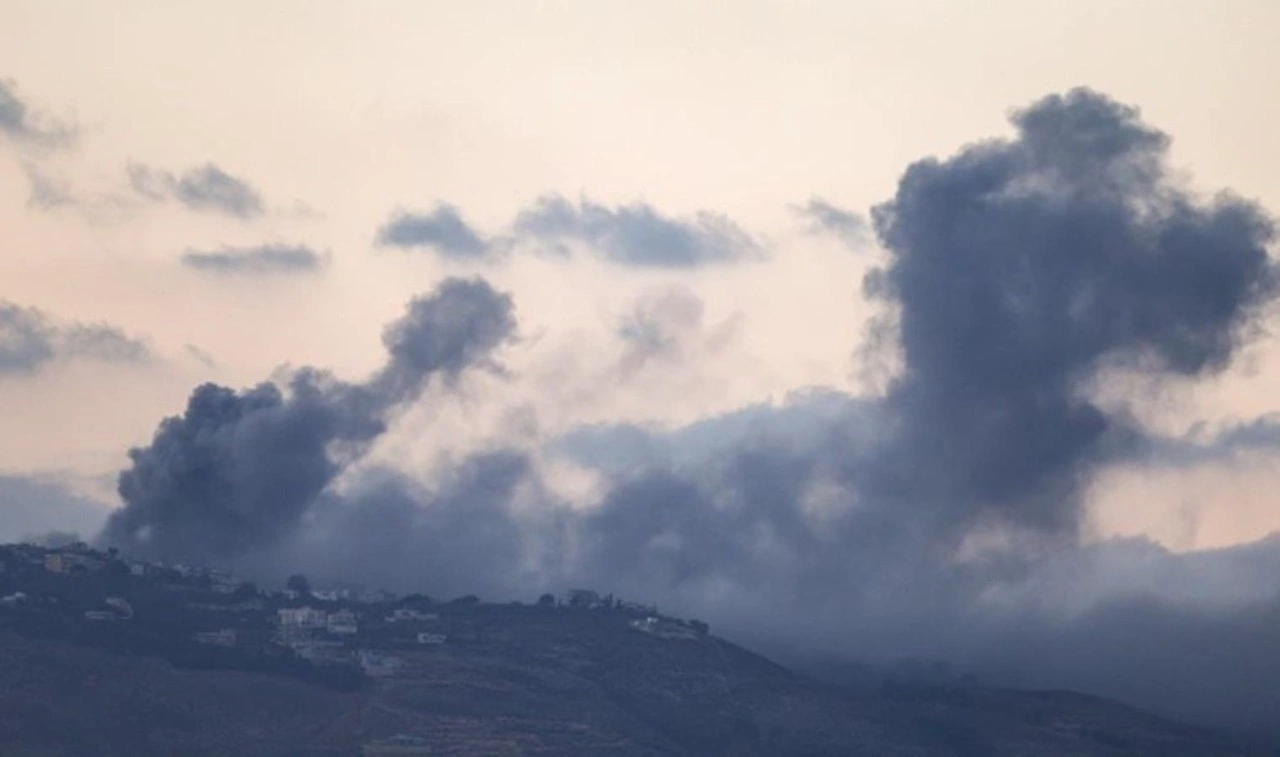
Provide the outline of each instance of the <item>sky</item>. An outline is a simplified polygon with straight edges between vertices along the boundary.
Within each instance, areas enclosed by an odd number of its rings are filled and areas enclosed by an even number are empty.
[[[700,608],[750,636],[758,606],[739,598],[745,567],[776,564],[729,557],[707,569],[592,557],[593,533],[647,533],[650,490],[664,470],[660,501],[747,491],[734,466],[759,452],[753,492],[779,490],[765,507],[804,511],[808,526],[841,538],[845,501],[893,497],[860,481],[910,460],[937,485],[913,497],[966,502],[907,519],[952,557],[997,544],[1070,541],[1018,583],[952,589],[1023,607],[1033,587],[1056,586],[1076,603],[1134,586],[1167,599],[1185,570],[1209,587],[1193,599],[1272,597],[1266,571],[1194,568],[1223,553],[1242,565],[1280,526],[1271,388],[1280,377],[1280,344],[1270,332],[1270,265],[1249,252],[1275,249],[1264,220],[1280,206],[1279,6],[1270,2],[663,2],[7,2],[0,34],[0,406],[0,538],[70,530],[92,538],[122,504],[106,535],[144,551],[134,520],[163,531],[171,502],[215,507],[199,496],[155,484],[161,453],[200,426],[187,398],[207,381],[247,393],[224,400],[248,417],[259,407],[292,433],[316,432],[287,491],[262,485],[274,501],[336,527],[334,499],[428,513],[423,545],[447,555],[452,530],[489,534],[501,551],[503,527],[534,534],[511,583],[441,560],[442,590],[532,591],[592,573],[646,597]],[[1054,165],[1007,176],[1009,197],[1058,181],[1070,208],[1080,191],[1126,203],[1184,202],[1193,229],[1134,215],[1132,236],[1076,235],[1045,253],[1080,261],[1062,269],[1028,256],[1032,289],[971,251],[1027,242],[1013,216],[994,215],[929,242],[946,215],[927,199],[1026,155]],[[997,319],[976,336],[950,330],[945,294],[958,280],[995,281],[1003,295],[1051,298],[1039,274],[1080,285],[1068,293],[1099,314],[1066,339]],[[238,512],[240,532],[199,547],[179,528],[171,544],[269,573],[275,563],[251,552],[294,525]],[[858,628],[884,639],[920,609],[865,602],[859,616],[823,612],[803,640],[830,642]],[[877,643],[877,653],[945,653],[1008,674],[1020,665],[991,658],[1009,623],[961,642]],[[1095,175],[1067,175],[1111,147],[1073,142],[1095,116],[1129,140]],[[760,523],[705,517],[657,535],[719,555],[711,531]],[[1013,480],[1010,443],[1049,444],[1030,485]],[[1159,232],[1161,254],[1186,255],[1184,268],[1154,268],[1122,251]],[[335,536],[320,527],[275,551],[306,562]],[[978,433],[986,413],[1028,413],[999,443]],[[1089,99],[1043,102],[1081,87],[1135,111],[1122,117]],[[952,352],[947,337],[1002,368],[988,375]],[[1112,228],[1068,213],[1046,230]],[[582,562],[548,570],[545,554],[579,548]],[[1000,473],[988,486],[949,472],[952,467]],[[1007,365],[999,345],[1042,336]],[[1087,430],[1095,420],[1130,437],[1098,442]],[[854,570],[840,558],[786,574]],[[190,426],[157,436],[160,419],[185,414]],[[294,388],[275,398],[248,390],[266,380]],[[1240,264],[1225,271],[1193,253],[1202,248]],[[1057,671],[1043,681],[1113,688]],[[786,440],[786,455],[760,452],[761,437]],[[447,341],[452,351],[418,350],[414,337]],[[936,576],[913,578],[912,591],[939,591]],[[753,555],[787,544],[783,525]],[[971,436],[977,452],[967,459],[950,445]],[[1080,162],[1062,162],[1059,145],[1082,149]],[[1126,695],[1148,703],[1157,684]],[[479,337],[466,324],[503,324]]]

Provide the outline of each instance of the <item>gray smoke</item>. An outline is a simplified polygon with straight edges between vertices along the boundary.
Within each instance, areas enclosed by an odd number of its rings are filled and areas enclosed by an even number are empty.
[[[7,543],[30,540],[57,532],[83,534],[92,533],[101,527],[108,511],[107,506],[87,499],[75,493],[64,478],[56,475],[21,475],[0,473],[0,542]]]
[[[1168,137],[1140,122],[1136,111],[1084,89],[1046,98],[1013,115],[1017,139],[972,145],[946,161],[924,160],[908,168],[893,200],[874,209],[876,230],[891,262],[867,277],[865,290],[896,308],[904,370],[888,401],[900,425],[885,453],[888,471],[877,485],[916,508],[935,508],[941,520],[971,520],[985,515],[1034,529],[1072,532],[1079,525],[1079,486],[1130,430],[1126,419],[1106,413],[1087,397],[1090,384],[1118,366],[1187,377],[1208,374],[1226,367],[1240,339],[1250,333],[1275,291],[1275,271],[1265,248],[1273,238],[1272,223],[1256,205],[1224,194],[1204,204],[1170,178],[1165,160]]]
[[[777,649],[805,647],[865,660],[911,655],[951,659],[1000,682],[1039,686],[1075,686],[1206,721],[1266,728],[1280,678],[1280,648],[1269,634],[1280,608],[1275,572],[1280,548],[1274,541],[1187,559],[1142,541],[1079,547],[1083,489],[1103,465],[1179,448],[1174,464],[1231,449],[1273,445],[1274,424],[1268,419],[1197,441],[1151,438],[1122,411],[1103,409],[1090,395],[1115,370],[1137,370],[1153,378],[1207,376],[1227,366],[1241,341],[1257,333],[1275,294],[1271,220],[1256,205],[1224,194],[1204,203],[1169,176],[1166,136],[1140,122],[1137,112],[1086,89],[1044,99],[1013,115],[1016,137],[969,146],[951,158],[919,161],[905,172],[894,198],[874,209],[875,229],[889,259],[863,283],[892,316],[901,370],[883,400],[846,399],[841,410],[819,419],[811,395],[771,412],[735,414],[668,435],[625,428],[592,432],[589,455],[576,454],[613,477],[611,494],[573,529],[580,548],[569,575],[708,616],[734,633]],[[796,416],[813,418],[798,435],[787,431]]]
[[[124,506],[112,514],[101,540],[140,555],[218,563],[273,545],[294,532],[335,476],[361,455],[384,429],[387,413],[399,403],[413,399],[435,375],[451,381],[467,368],[485,362],[490,353],[513,335],[512,301],[482,282],[452,279],[443,282],[431,295],[411,301],[407,314],[388,328],[383,338],[389,353],[387,364],[365,384],[347,384],[310,368],[297,373],[286,389],[268,383],[240,392],[208,383],[194,391],[183,415],[163,420],[150,446],[130,450],[131,467],[120,475],[118,487]]]
[[[166,425],[120,481],[127,505],[116,518],[131,533],[183,548],[226,543],[244,567],[278,576],[293,571],[434,593],[528,597],[579,584],[698,616],[736,638],[774,650],[888,661],[902,655],[949,659],[989,680],[1033,686],[1072,686],[1159,708],[1168,714],[1263,728],[1280,702],[1280,544],[1274,541],[1192,556],[1175,555],[1145,540],[1085,544],[1081,536],[1084,490],[1106,464],[1163,463],[1162,450],[1181,450],[1171,465],[1214,450],[1270,446],[1271,420],[1205,437],[1170,440],[1149,435],[1123,410],[1093,399],[1114,371],[1140,371],[1154,379],[1208,377],[1228,365],[1275,299],[1271,220],[1254,204],[1223,194],[1205,202],[1173,179],[1167,167],[1168,137],[1141,122],[1137,112],[1088,89],[1051,96],[1013,114],[1014,137],[977,143],[948,158],[922,160],[906,170],[892,199],[873,210],[874,231],[888,257],[863,283],[884,306],[895,338],[877,345],[900,369],[882,397],[853,397],[824,389],[667,431],[628,425],[579,429],[538,452],[486,449],[422,481],[381,470],[358,476],[344,495],[330,488],[337,446],[359,453],[376,436],[389,408],[414,396],[424,377],[480,365],[514,327],[492,295],[421,300],[388,332],[389,366],[364,385],[321,384],[313,377],[289,395],[213,392],[227,407],[206,421],[202,405]],[[635,264],[693,265],[739,254],[712,240],[724,227],[699,221],[676,228],[645,208],[604,208],[549,199],[517,221],[516,229],[540,239],[599,245],[612,260]],[[589,507],[557,500],[541,462],[565,457],[600,474],[606,492]],[[663,319],[647,313],[625,336],[661,346]],[[247,465],[272,470],[250,486],[241,482]]]
[[[1087,89],[1044,99],[1012,116],[1017,137],[970,146],[948,160],[923,160],[906,170],[895,197],[872,213],[889,262],[868,275],[864,287],[895,314],[903,369],[882,402],[861,413],[860,422],[874,429],[875,445],[853,444],[838,427],[813,432],[836,435],[816,451],[785,444],[725,449],[720,462],[692,474],[707,507],[687,506],[665,493],[674,485],[669,470],[654,475],[655,495],[645,497],[646,478],[628,484],[628,506],[646,513],[618,531],[626,543],[600,548],[600,555],[636,555],[636,541],[671,549],[673,542],[698,559],[682,576],[753,559],[755,552],[733,542],[741,538],[765,538],[781,553],[812,556],[815,522],[802,506],[811,486],[838,490],[840,506],[825,514],[820,527],[848,551],[872,533],[876,544],[911,545],[947,560],[968,536],[983,529],[1002,529],[1068,543],[1076,540],[1081,517],[1081,488],[1101,464],[1133,454],[1145,437],[1123,413],[1106,412],[1089,398],[1091,387],[1112,369],[1137,367],[1149,375],[1198,376],[1222,369],[1275,295],[1274,271],[1265,249],[1273,234],[1270,222],[1256,205],[1224,195],[1204,204],[1168,177],[1165,160],[1168,138],[1140,122],[1136,112]],[[607,540],[614,531],[600,528],[594,537]]]
[[[823,233],[831,234],[838,238],[848,247],[855,250],[864,248],[871,241],[872,231],[871,226],[861,214],[835,205],[821,198],[813,197],[805,205],[792,208],[796,213],[809,221],[809,232],[814,234]]]
[[[517,489],[530,475],[528,459],[513,451],[482,452],[457,463],[428,486],[392,471],[375,470],[362,475],[351,492],[326,496],[315,508],[313,523],[272,554],[260,556],[255,569],[278,578],[300,569],[320,584],[343,585],[354,582],[404,593],[427,591],[444,598],[476,593],[491,597],[507,595],[517,585],[538,585],[537,579],[522,574],[530,536],[544,540],[554,529],[518,519],[509,508]]]

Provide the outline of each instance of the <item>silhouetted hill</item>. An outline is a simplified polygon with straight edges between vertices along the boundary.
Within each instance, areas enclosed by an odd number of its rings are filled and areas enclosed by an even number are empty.
[[[853,693],[811,682],[743,649],[710,636],[676,641],[636,631],[614,614],[530,608],[478,607],[442,619],[450,631],[448,644],[397,652],[404,664],[394,677],[372,679],[355,691],[342,691],[282,676],[239,671],[181,669],[157,658],[63,643],[0,635],[0,754],[17,755],[358,755],[363,744],[398,734],[418,736],[437,755],[1090,755],[1227,755],[1251,753],[1222,736],[1168,722],[1117,704],[1075,694],[900,686]]]
[[[886,677],[865,670],[839,671],[840,686],[800,674],[712,635],[705,624],[666,617],[656,610],[577,590],[563,600],[544,595],[536,605],[484,603],[472,596],[441,604],[424,596],[311,589],[300,576],[289,592],[263,592],[224,573],[135,562],[75,544],[55,549],[0,545],[0,754],[11,756],[186,755],[358,755],[369,745],[402,735],[402,744],[385,754],[810,757],[848,755],[1241,755],[1260,753],[1215,732],[1184,726],[1108,701],[1066,692],[1022,692],[985,688],[926,667]]]

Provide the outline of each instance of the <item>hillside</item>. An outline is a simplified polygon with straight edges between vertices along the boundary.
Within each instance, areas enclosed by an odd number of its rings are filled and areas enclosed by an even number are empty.
[[[79,545],[62,551],[0,547],[0,755],[356,755],[398,734],[408,737],[393,754],[476,755],[807,755],[1242,755],[1250,752],[1217,734],[1177,725],[1114,703],[1074,694],[1000,691],[958,681],[873,684],[853,689],[821,684],[712,635],[704,625],[582,591],[561,602],[547,596],[537,604],[484,604],[473,597],[442,604],[417,594],[397,599],[380,593],[359,600],[339,592],[270,593],[210,572],[126,562]]]
[[[1115,704],[1073,694],[1004,692],[972,688],[891,690],[850,695],[812,683],[720,639],[666,640],[639,633],[606,617],[532,609],[474,608],[450,624],[457,642],[403,654],[406,668],[396,677],[370,680],[358,690],[345,692],[281,676],[226,670],[183,670],[154,658],[7,635],[0,637],[0,753],[8,755],[358,755],[363,744],[397,734],[418,736],[438,755],[787,755],[1246,754],[1217,736],[1172,724]]]

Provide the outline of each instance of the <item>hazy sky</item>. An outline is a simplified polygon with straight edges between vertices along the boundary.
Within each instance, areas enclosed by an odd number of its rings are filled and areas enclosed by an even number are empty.
[[[108,506],[126,448],[148,441],[160,417],[179,411],[193,385],[209,380],[245,387],[285,365],[315,364],[357,379],[378,366],[381,327],[447,274],[480,273],[514,296],[522,333],[505,357],[507,378],[471,387],[445,404],[414,410],[382,455],[415,459],[501,435],[549,438],[580,423],[613,420],[681,424],[814,385],[869,392],[855,357],[870,309],[861,296],[861,274],[880,256],[873,241],[814,234],[798,208],[816,197],[859,215],[890,197],[907,164],[1010,132],[1007,113],[1046,94],[1084,84],[1141,109],[1144,120],[1173,136],[1172,160],[1201,189],[1223,188],[1280,209],[1279,5],[1272,2],[643,2],[42,2],[0,2],[0,79],[26,112],[10,112],[0,151],[0,300],[19,307],[54,353],[0,374],[0,473],[62,482]],[[583,226],[577,241],[606,251],[596,255],[511,254],[484,261],[377,243],[379,231],[399,213],[429,214],[443,202],[497,249],[514,233],[517,217],[546,195],[560,195],[586,216],[640,203],[700,231],[694,242],[714,246],[727,225],[750,238],[743,258],[692,265],[635,265],[624,246]],[[1098,530],[1149,534],[1179,549],[1252,540],[1280,526],[1273,458],[1261,456],[1155,476],[1116,469],[1094,484]],[[1224,376],[1198,386],[1108,387],[1154,427],[1180,433],[1196,422],[1243,419],[1280,408],[1267,389],[1280,379],[1275,339],[1259,342]],[[424,441],[411,428],[429,419],[437,433]]]

